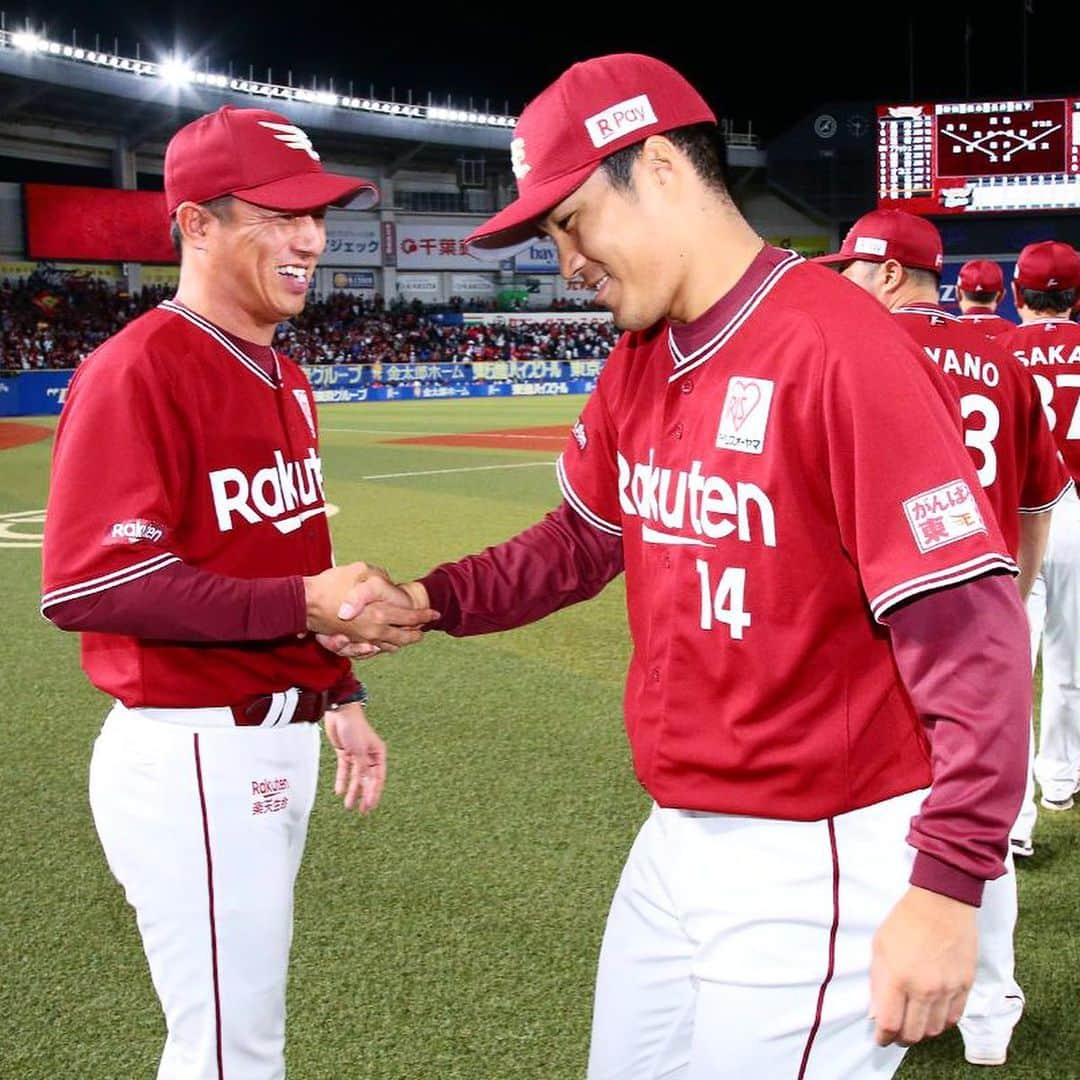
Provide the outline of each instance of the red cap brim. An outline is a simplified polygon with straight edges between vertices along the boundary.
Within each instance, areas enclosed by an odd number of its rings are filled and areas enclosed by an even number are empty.
[[[252,188],[236,190],[230,193],[242,200],[267,209],[287,211],[310,210],[330,206],[364,210],[373,208],[379,202],[379,191],[373,182],[359,178],[324,172],[311,172],[291,176]]]
[[[533,187],[466,237],[465,242],[471,254],[481,259],[496,259],[508,257],[516,253],[541,234],[537,221],[584,183],[599,166],[599,161],[592,162]]]
[[[812,258],[810,262],[819,263],[825,265],[834,265],[853,262],[857,259],[867,259],[866,255],[852,255],[848,253],[838,252]],[[868,259],[868,261],[881,261],[874,259]]]

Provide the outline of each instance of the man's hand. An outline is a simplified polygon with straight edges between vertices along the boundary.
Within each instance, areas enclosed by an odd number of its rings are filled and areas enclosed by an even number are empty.
[[[871,971],[871,1015],[876,1023],[875,1039],[879,1045],[911,1045],[928,1036],[935,1036],[959,1020],[974,978],[977,946],[976,908],[951,898],[912,885],[892,910],[874,935]]]
[[[377,643],[358,641],[346,634],[317,634],[318,641],[328,650],[342,656],[362,659],[383,651],[396,651],[392,649],[384,649]],[[358,582],[348,591],[338,611],[339,616],[343,619],[356,618],[377,597],[380,587],[373,578],[369,577]],[[426,588],[418,581],[392,586],[400,598],[405,598],[415,612],[430,612],[432,620],[438,618],[440,613],[432,611]]]
[[[325,732],[336,753],[338,761],[334,787],[335,794],[344,797],[344,806],[350,810],[356,808],[362,815],[377,807],[385,783],[387,759],[385,744],[367,722],[363,706],[358,702],[351,702],[326,712],[324,719]]]
[[[425,606],[416,606],[408,594],[391,583],[385,571],[362,562],[327,569],[319,575],[303,578],[308,629],[362,646],[354,655],[365,655],[375,651],[392,651],[421,639],[420,627],[438,617],[438,613]]]

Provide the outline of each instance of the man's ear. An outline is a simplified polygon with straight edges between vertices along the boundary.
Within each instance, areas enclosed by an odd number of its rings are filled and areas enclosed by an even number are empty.
[[[653,135],[646,139],[641,152],[640,159],[646,169],[657,181],[662,187],[669,182],[681,156],[671,141],[662,135]]]
[[[898,261],[894,259],[886,259],[882,266],[883,286],[888,291],[893,291],[903,283],[905,276],[905,271],[903,265]]]
[[[181,235],[186,243],[197,250],[205,250],[207,239],[214,217],[205,207],[193,202],[185,202],[180,204],[175,213],[175,219]]]

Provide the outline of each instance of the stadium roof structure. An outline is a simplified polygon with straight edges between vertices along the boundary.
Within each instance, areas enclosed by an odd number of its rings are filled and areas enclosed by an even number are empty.
[[[515,117],[439,106],[386,101],[335,93],[332,89],[303,88],[191,69],[179,58],[155,62],[48,40],[31,33],[0,29],[0,143],[9,124],[46,133],[51,128],[113,137],[128,148],[165,143],[179,125],[225,104],[275,109],[314,135],[324,157],[339,161],[376,159],[399,164],[446,166],[465,156],[506,163]],[[34,156],[25,146],[20,152]]]

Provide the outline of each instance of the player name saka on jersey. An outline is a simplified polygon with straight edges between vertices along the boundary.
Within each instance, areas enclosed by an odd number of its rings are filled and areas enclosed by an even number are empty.
[[[293,532],[309,517],[323,512],[323,482],[320,459],[314,448],[309,448],[306,458],[288,462],[280,450],[273,451],[274,464],[258,470],[249,478],[240,468],[225,468],[210,472],[209,477],[218,526],[222,532],[229,532],[234,526],[233,513],[253,525],[269,519],[280,532]],[[302,511],[289,517],[281,516],[298,510]]]
[[[776,547],[775,514],[768,496],[756,484],[739,481],[733,486],[722,477],[703,474],[701,460],[692,461],[689,471],[656,466],[654,450],[650,449],[647,463],[630,464],[621,452],[617,453],[620,504],[624,513],[678,531],[685,529],[688,523],[695,535],[720,540],[736,530],[739,541],[752,542],[750,506],[756,506],[760,537],[766,547]],[[649,528],[644,526],[643,539],[650,540]],[[679,542],[677,537],[665,536],[665,540]],[[684,544],[696,542],[683,537]]]
[[[1060,343],[1045,348],[1036,345],[1027,350],[1014,350],[1014,355],[1026,366],[1031,366],[1065,364],[1080,364],[1080,345],[1073,345],[1070,349]]]
[[[1000,381],[1000,373],[994,361],[984,361],[979,355],[966,351],[961,354],[952,348],[924,345],[924,349],[930,360],[940,367],[945,374],[961,375],[983,383],[990,387],[996,387]]]

